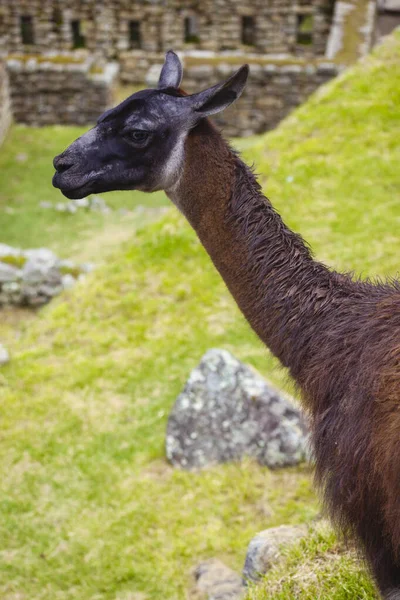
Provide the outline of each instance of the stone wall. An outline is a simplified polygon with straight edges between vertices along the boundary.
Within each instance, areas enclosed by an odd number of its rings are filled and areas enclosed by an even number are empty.
[[[0,61],[0,144],[1,144],[6,134],[11,123],[11,107],[9,91],[9,87],[8,76],[5,64],[3,61]]]
[[[245,3],[240,0],[103,0],[99,2],[92,0],[71,0],[67,2],[60,0],[0,0],[0,49],[10,53],[33,53],[53,51],[69,51],[77,47],[84,47],[107,58],[118,58],[120,52],[138,48],[150,52],[164,52],[172,47],[178,50],[192,48],[217,51],[233,49],[272,54],[284,53],[318,55],[324,54],[332,16],[334,0],[249,0]],[[305,26],[308,37],[300,39]]]
[[[400,0],[378,0],[378,11],[377,24],[376,37],[378,40],[384,36],[390,34],[395,29],[400,26]]]
[[[113,104],[113,84],[118,72],[118,66],[114,63],[108,63],[101,67],[97,66],[92,57],[75,57],[65,55],[57,57],[43,56],[35,58],[18,57],[7,60],[13,111],[16,121],[32,125],[67,124],[86,124],[93,123],[104,110]]]
[[[116,63],[109,63],[99,69],[90,57],[83,57],[79,60],[76,55],[42,56],[34,58],[20,57],[7,60],[14,117],[16,121],[32,125],[67,124],[93,124],[102,112],[113,104],[113,85],[117,72]],[[249,80],[242,98],[229,109],[215,118],[217,124],[223,127],[225,134],[232,136],[246,136],[272,129],[294,108],[303,102],[319,86],[337,74],[337,67],[331,63],[316,62],[312,65],[302,58],[295,61],[269,61],[261,59],[257,62],[250,62],[251,67]],[[183,87],[190,93],[201,90],[229,77],[248,57],[229,56],[233,62],[226,62],[222,59],[204,59],[183,55],[184,75]],[[156,85],[164,59],[164,54],[139,52],[135,54],[127,53],[121,60],[121,77],[125,83],[132,83],[142,87]]]

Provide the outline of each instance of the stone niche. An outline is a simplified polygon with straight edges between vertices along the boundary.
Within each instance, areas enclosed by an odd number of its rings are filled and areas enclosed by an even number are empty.
[[[90,124],[95,122],[101,113],[113,104],[113,86],[118,74],[118,65],[114,63],[97,64],[93,56],[63,54],[54,56],[41,55],[36,57],[18,56],[7,60],[14,119],[19,122],[34,125],[67,124]]]

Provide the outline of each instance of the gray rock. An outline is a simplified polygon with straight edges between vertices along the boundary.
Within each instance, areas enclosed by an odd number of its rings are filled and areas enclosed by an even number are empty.
[[[54,297],[58,295],[63,291],[62,278],[60,280],[60,284],[58,285],[42,284],[38,287],[38,293],[49,298],[50,298]]]
[[[27,259],[22,270],[22,278],[24,283],[29,284],[52,283],[57,284],[61,284],[61,275],[58,268],[58,257],[51,251],[44,248],[28,250],[25,253]]]
[[[89,206],[89,199],[85,197],[86,198],[77,199],[73,201],[78,208],[88,208]]]
[[[22,253],[20,249],[12,247],[6,244],[0,243],[0,260],[5,257],[10,256],[21,256]]]
[[[20,282],[16,281],[9,281],[11,282],[4,283],[2,286],[2,292],[11,295],[19,292],[21,288],[21,286]]]
[[[8,352],[6,348],[1,344],[0,345],[0,366],[3,365],[7,364],[10,360],[10,357]]]
[[[100,196],[92,196],[90,199],[90,210],[95,211],[97,211],[106,214],[110,212],[111,212],[111,210],[108,206],[104,199]]]
[[[93,269],[93,265],[88,263],[79,268],[73,261],[61,260],[50,250],[45,248],[31,249],[24,251],[0,243],[0,305],[19,305],[35,307],[43,305],[59,294],[65,289],[70,287],[80,278]],[[5,258],[10,256],[20,258],[23,265],[22,270],[1,261],[1,257]],[[73,271],[74,275],[64,271],[69,269]]]
[[[202,563],[196,568],[194,573],[196,581],[196,594],[197,598],[204,598],[208,600],[238,600],[243,598],[245,590],[241,576],[235,572],[220,561],[216,559],[212,559]]]
[[[51,202],[47,201],[42,201],[39,203],[39,207],[45,209],[49,209],[53,208],[53,206]]]
[[[80,265],[80,269],[83,274],[87,274],[92,272],[93,271],[95,267],[93,263],[83,263]]]
[[[284,526],[268,529],[257,534],[251,541],[248,547],[243,572],[243,579],[247,582],[256,582],[279,560],[282,550],[293,544],[305,536],[307,529],[305,526]]]
[[[72,201],[72,200],[66,204],[66,212],[68,212],[72,214],[75,214],[78,210],[78,206],[76,206],[75,201]]]
[[[5,264],[7,263],[0,262],[0,284],[2,284],[12,282],[17,280],[19,275],[19,269],[11,265]]]
[[[169,418],[167,427],[166,450],[167,457],[173,465],[189,470],[227,461],[239,460],[245,456],[255,457],[259,462],[272,468],[297,464],[305,459],[307,443],[307,427],[301,413],[255,372],[240,362],[227,351],[214,349],[208,351],[203,357],[199,365],[193,370],[183,391],[177,399]]]
[[[35,260],[36,262],[52,266],[57,263],[57,256],[50,250],[46,248],[39,248],[35,249],[29,249],[24,252],[24,255],[29,259]]]

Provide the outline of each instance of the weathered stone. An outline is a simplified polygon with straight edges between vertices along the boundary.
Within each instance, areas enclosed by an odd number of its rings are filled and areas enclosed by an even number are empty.
[[[240,575],[235,572],[217,559],[211,559],[200,564],[195,570],[194,574],[196,581],[196,589],[195,598],[209,600],[239,600],[243,598],[245,589]]]
[[[62,278],[62,287],[65,289],[69,289],[73,287],[75,285],[76,281],[76,280],[71,274],[67,273]]]
[[[113,102],[113,89],[118,73],[118,65],[114,63],[100,66],[97,61],[97,55],[82,55],[78,61],[76,54],[64,55],[60,61],[52,55],[46,55],[48,62],[33,57],[25,61],[23,56],[17,59],[7,60],[7,67],[12,108],[14,117],[17,121],[31,125],[47,125],[56,123],[73,124],[89,124],[95,122],[100,114],[106,110]],[[0,65],[0,102],[1,100],[1,63]]]
[[[9,353],[5,347],[1,344],[0,345],[0,366],[4,365],[8,363],[10,359]]]
[[[284,526],[268,529],[257,534],[251,541],[248,547],[243,572],[243,579],[246,581],[256,581],[268,571],[280,558],[282,549],[294,544],[306,535],[307,529],[305,526]]]
[[[22,253],[20,249],[1,243],[0,244],[0,260],[1,262],[2,258],[9,257],[16,257],[21,255]]]
[[[19,269],[11,265],[5,264],[7,263],[0,262],[0,284],[16,281],[18,278],[19,273]]]
[[[173,465],[188,469],[200,468],[212,464],[241,459],[245,456],[255,457],[260,463],[272,467],[278,467],[296,464],[305,459],[307,442],[305,421],[299,411],[255,372],[240,362],[226,351],[213,349],[207,352],[203,357],[198,367],[193,370],[183,391],[178,397],[168,421],[166,443],[166,455]]]
[[[33,249],[24,251],[0,243],[0,305],[21,305],[35,307],[40,306],[48,302],[54,297],[73,285],[77,278],[67,271],[71,271],[80,279],[86,275],[94,266],[88,263],[78,267],[73,261],[61,260],[51,251],[45,248]],[[1,256],[16,258],[24,264],[21,270],[11,265],[1,262]]]

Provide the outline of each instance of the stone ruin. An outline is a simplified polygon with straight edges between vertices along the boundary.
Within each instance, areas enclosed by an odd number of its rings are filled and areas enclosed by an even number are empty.
[[[163,53],[172,47],[176,50],[194,49],[218,52],[228,50],[266,54],[308,54],[312,56],[324,55],[334,10],[335,0],[266,0],[248,0],[244,3],[240,0],[122,0],[70,0],[67,4],[61,0],[0,0],[0,49],[10,53],[41,53],[49,51],[66,51],[86,47],[89,51],[110,59],[119,58],[121,53],[132,50]]]
[[[252,66],[249,83],[240,103],[215,119],[228,135],[246,136],[271,129],[296,106],[301,103],[319,86],[369,50],[380,31],[386,33],[400,21],[400,0],[367,0],[361,3],[356,0],[246,0],[161,0],[72,0],[66,3],[61,0],[0,0],[0,143],[8,127],[12,110],[15,121],[33,125],[62,124],[92,124],[105,109],[116,102],[114,90],[121,83],[139,88],[155,83],[166,51],[172,48],[179,52],[185,68],[184,87],[190,92],[209,85],[230,74],[246,61]]]

